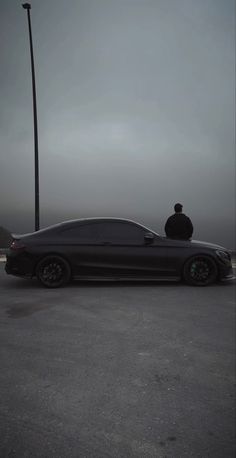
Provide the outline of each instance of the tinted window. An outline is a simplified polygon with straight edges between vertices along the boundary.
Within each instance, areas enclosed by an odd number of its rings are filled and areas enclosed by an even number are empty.
[[[64,237],[70,239],[75,240],[75,239],[82,242],[94,242],[98,240],[98,234],[97,225],[95,224],[83,224],[85,225],[74,226],[70,228],[65,229],[59,233]]]
[[[99,224],[99,239],[103,241],[103,242],[107,242],[117,244],[144,244],[144,238],[145,230],[131,223],[115,222],[105,222]]]

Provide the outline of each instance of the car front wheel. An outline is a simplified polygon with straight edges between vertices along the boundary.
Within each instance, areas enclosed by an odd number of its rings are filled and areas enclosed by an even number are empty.
[[[36,275],[38,279],[45,287],[52,288],[57,288],[66,285],[69,281],[71,277],[71,271],[69,263],[61,257],[56,255],[47,256],[40,261],[36,268]]]
[[[213,283],[217,280],[218,274],[217,266],[213,259],[209,257],[205,256],[195,256],[187,261],[184,267],[183,277],[186,282],[191,285],[200,286],[206,286]]]

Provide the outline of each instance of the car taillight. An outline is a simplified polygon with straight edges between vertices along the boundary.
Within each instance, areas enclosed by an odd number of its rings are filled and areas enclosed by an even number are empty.
[[[26,247],[25,246],[22,242],[18,240],[14,240],[10,246],[10,249],[16,251],[22,250]]]

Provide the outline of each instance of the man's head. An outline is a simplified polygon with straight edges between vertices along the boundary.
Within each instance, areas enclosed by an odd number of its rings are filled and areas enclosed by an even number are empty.
[[[174,209],[176,213],[181,213],[182,212],[182,208],[183,208],[182,204],[178,203],[177,202],[174,206]]]

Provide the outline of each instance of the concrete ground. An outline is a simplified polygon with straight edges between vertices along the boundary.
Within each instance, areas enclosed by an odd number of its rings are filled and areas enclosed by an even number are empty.
[[[58,290],[43,289],[37,282],[7,276],[4,271],[4,264],[0,262],[0,337],[1,341],[0,402],[0,457],[87,458],[129,457],[148,458],[174,458],[189,457],[230,458],[235,456],[235,281],[203,288],[189,287],[179,283],[132,283],[74,283],[66,288]]]

